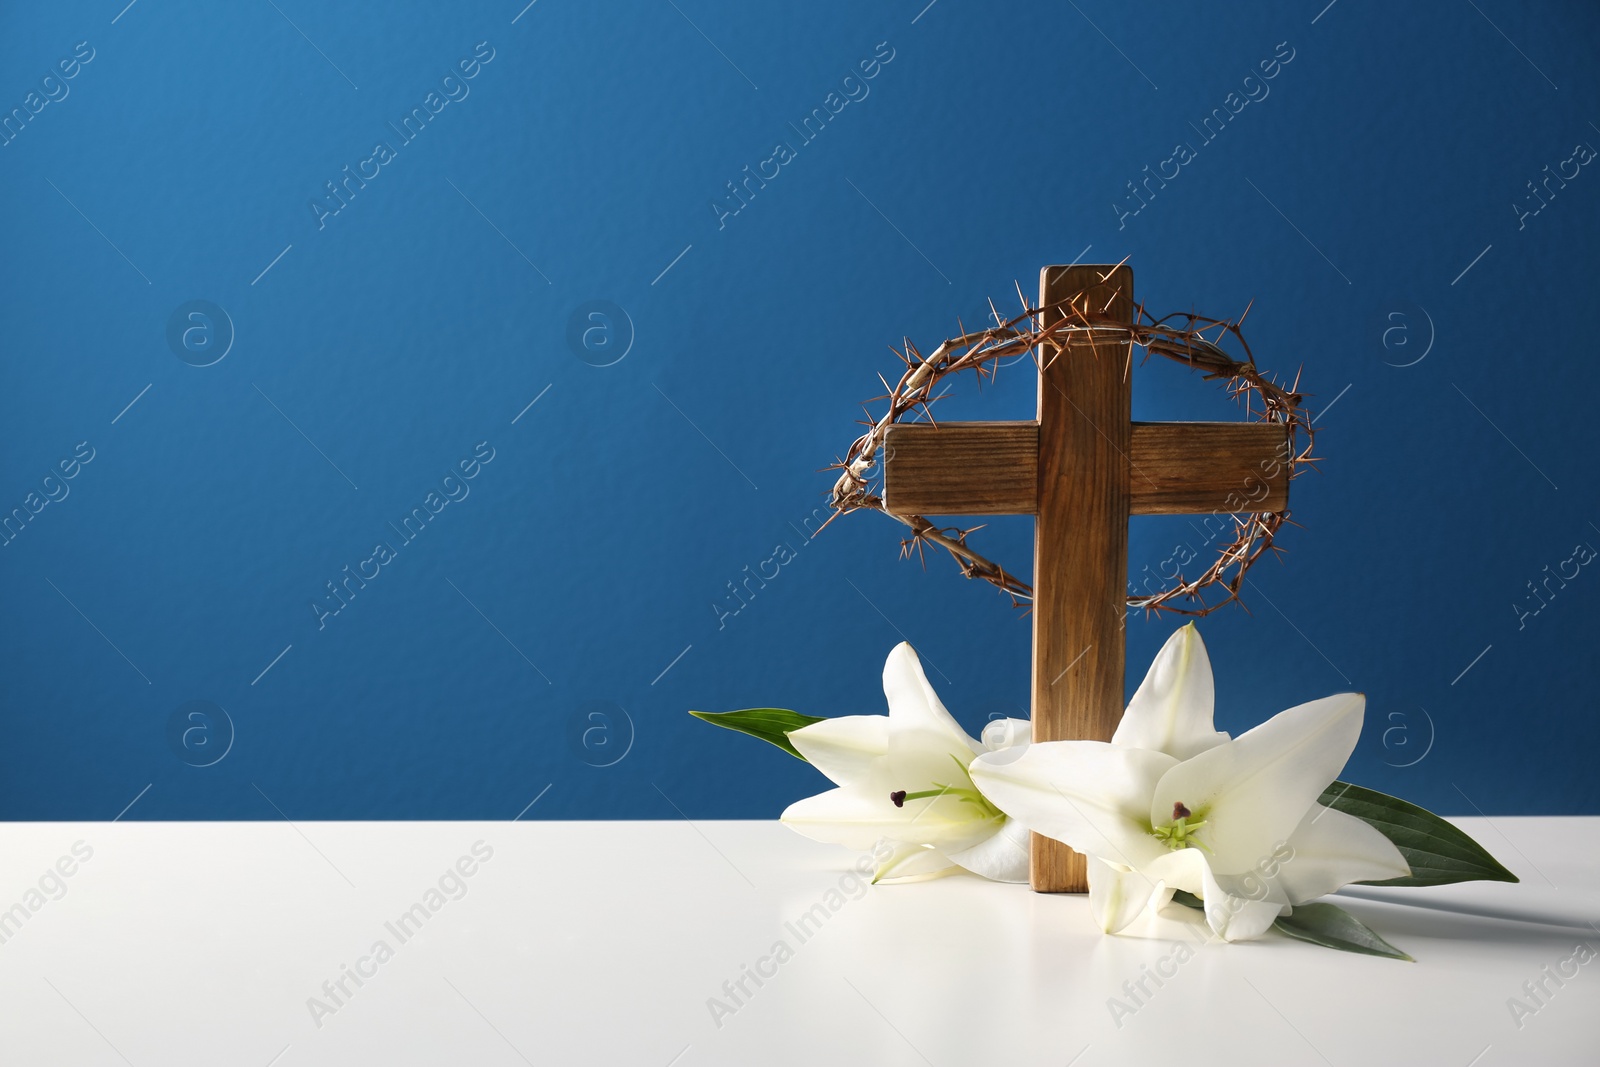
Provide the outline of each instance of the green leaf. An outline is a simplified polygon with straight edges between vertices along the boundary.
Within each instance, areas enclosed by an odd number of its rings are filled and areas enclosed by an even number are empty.
[[[1322,946],[1347,951],[1413,961],[1412,957],[1397,949],[1348,913],[1332,904],[1312,903],[1296,906],[1291,915],[1278,917],[1273,926],[1288,936]],[[1203,910],[1204,902],[1193,894],[1179,890],[1174,893],[1172,903]]]
[[[1274,928],[1293,938],[1333,949],[1415,962],[1413,958],[1393,946],[1349,913],[1334,905],[1325,903],[1311,903],[1296,906],[1291,914],[1279,917],[1273,924]]]
[[[1435,814],[1400,799],[1361,787],[1335,780],[1318,800],[1324,805],[1359,818],[1376,828],[1394,843],[1411,868],[1412,876],[1358,884],[1398,887],[1421,887],[1477,880],[1516,882],[1520,879],[1501,864],[1467,834]]]
[[[755,708],[719,713],[689,711],[691,715],[713,724],[744,733],[768,742],[804,761],[805,757],[792,745],[787,736],[789,732],[822,721],[822,718],[805,716],[790,710],[771,708]]]

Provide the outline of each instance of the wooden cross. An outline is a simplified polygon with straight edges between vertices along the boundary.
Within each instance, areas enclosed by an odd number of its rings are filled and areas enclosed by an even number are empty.
[[[1086,330],[1054,358],[1042,352],[1036,422],[902,423],[889,428],[884,450],[884,507],[892,513],[926,515],[1032,514],[1036,516],[1033,617],[1032,728],[1034,740],[1111,739],[1124,705],[1128,517],[1140,514],[1184,514],[1282,510],[1288,502],[1289,427],[1272,423],[1133,423],[1131,419],[1131,342],[1125,330]],[[1124,266],[1050,266],[1042,269],[1040,306],[1055,320],[1066,317],[1056,306],[1066,301],[1133,322],[1132,271]],[[1031,848],[1031,886],[1042,893],[1086,891],[1085,859],[1066,846],[1035,833]]]

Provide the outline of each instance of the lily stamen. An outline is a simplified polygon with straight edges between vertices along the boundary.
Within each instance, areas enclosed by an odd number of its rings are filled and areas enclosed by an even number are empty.
[[[1167,826],[1152,827],[1151,834],[1165,843],[1169,849],[1176,850],[1194,846],[1208,852],[1211,850],[1193,834],[1206,824],[1206,820],[1202,818],[1191,822],[1194,813],[1180,801],[1173,804],[1173,823]]]
[[[898,809],[903,807],[905,801],[939,796],[950,791],[948,787],[909,793],[904,790],[898,790],[890,793],[890,799]]]

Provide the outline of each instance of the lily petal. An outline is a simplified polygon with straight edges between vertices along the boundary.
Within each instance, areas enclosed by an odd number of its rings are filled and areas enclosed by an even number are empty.
[[[838,844],[857,850],[866,850],[882,837],[898,838],[905,830],[907,820],[890,802],[886,792],[876,799],[859,789],[839,787],[793,803],[782,814],[781,821],[795,831],[813,840]]]
[[[1204,900],[1207,923],[1216,935],[1229,942],[1260,938],[1284,909],[1281,903],[1268,899],[1254,899],[1246,895],[1230,891],[1221,884],[1213,872],[1206,856],[1198,849],[1186,848],[1171,852],[1161,865],[1172,879],[1167,885],[1176,887],[1177,882],[1199,886],[1198,893]]]
[[[968,768],[974,783],[994,805],[1034,830],[1084,852],[1124,866],[1137,867],[1156,859],[1167,850],[1150,832],[1149,799],[1157,783],[1177,765],[1177,760],[1160,752],[1117,747],[1102,741],[1039,742],[977,757]]]
[[[893,788],[902,788],[913,791],[926,789],[935,782],[965,787],[963,771],[973,759],[973,752],[965,742],[964,737],[891,720],[888,728],[889,748],[883,766]]]
[[[1204,944],[1210,931],[1203,910],[1179,906],[1165,906],[1168,902],[1157,897],[1152,900],[1152,904],[1133,921],[1119,932],[1119,936],[1167,941],[1187,941],[1194,945]]]
[[[1286,842],[1293,854],[1280,865],[1278,880],[1292,905],[1307,902],[1353,882],[1406,877],[1412,872],[1402,855],[1389,838],[1366,822],[1349,814],[1315,804]]]
[[[883,673],[883,685],[889,708],[889,718],[897,724],[945,733],[960,739],[974,754],[983,748],[966,734],[942,703],[925,676],[917,654],[908,643],[902,642],[892,650],[886,661]]]
[[[892,854],[878,866],[872,880],[874,884],[882,882],[894,883],[921,879],[955,868],[955,864],[938,848],[894,841]]]
[[[956,851],[974,846],[997,830],[1002,818],[994,808],[977,803],[965,768],[974,757],[964,743],[949,734],[890,722],[890,751],[885,761],[887,785],[878,790],[887,801],[891,789],[919,793],[945,788],[949,791],[934,796],[904,799],[902,811],[907,823],[897,837]]]
[[[968,849],[949,853],[949,858],[958,865],[974,873],[995,881],[1025,883],[1029,880],[1030,830],[1015,819],[1007,819],[998,831]]]
[[[952,755],[970,760],[971,754],[946,734],[927,731],[896,731],[891,723],[890,733],[894,740],[890,754],[869,772],[865,779],[792,803],[780,818],[787,826],[813,839],[863,850],[882,837],[957,851],[972,847],[999,829],[1001,818],[997,812],[967,801],[959,791],[968,788],[962,766]],[[900,807],[893,804],[890,790],[924,791],[935,784],[951,787],[953,791],[932,797],[905,800]]]
[[[1206,898],[1206,911],[1207,923],[1217,935],[1230,942],[1258,939],[1269,929],[1282,912],[1282,907],[1274,902],[1229,895],[1219,890]]]
[[[889,741],[889,719],[882,715],[854,715],[827,719],[790,732],[787,738],[808,761],[837,785],[866,784],[872,776],[875,763],[887,755]]]
[[[1155,787],[1148,817],[1156,826],[1171,822],[1175,804],[1182,804],[1207,822],[1196,836],[1210,850],[1209,867],[1221,875],[1241,874],[1270,859],[1275,849],[1288,839],[1322,791],[1343,768],[1360,736],[1365,700],[1360,694],[1339,694],[1288,709],[1233,740],[1203,752],[1169,770]]]
[[[1108,864],[1091,855],[1087,860],[1090,909],[1096,922],[1104,932],[1111,934],[1120,932],[1144,912],[1158,890],[1158,884],[1138,871]]]
[[[1141,685],[1131,699],[1111,743],[1127,747],[1153,749],[1184,760],[1225,742],[1229,736],[1214,729],[1214,682],[1209,658],[1196,626],[1192,622],[1173,633],[1157,655]]]
[[[1031,739],[1031,720],[1014,718],[993,719],[985,725],[980,738],[983,747],[989,751],[998,751],[1030,743]]]

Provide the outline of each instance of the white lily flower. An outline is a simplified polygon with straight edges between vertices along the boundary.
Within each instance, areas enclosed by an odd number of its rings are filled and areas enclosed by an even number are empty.
[[[1407,876],[1410,869],[1390,839],[1360,819],[1318,804],[1317,799],[1344,767],[1360,735],[1366,698],[1359,694],[1340,694],[1291,708],[1233,740],[1213,727],[1214,693],[1210,663],[1192,622],[1169,638],[1128,707],[1112,742],[1047,742],[981,756],[971,765],[971,778],[991,801],[1035,830],[1089,855],[1090,907],[1102,929],[1111,934],[1167,904],[1177,889],[1204,899],[1207,923],[1218,936],[1231,941],[1260,937],[1280,914],[1352,882]]]
[[[1028,830],[986,800],[969,778],[968,767],[980,752],[1025,746],[1030,735],[1027,721],[1007,719],[989,723],[982,744],[965,733],[933,691],[910,644],[901,643],[890,652],[882,677],[890,714],[842,716],[809,725],[786,735],[796,750],[839,787],[792,804],[782,815],[783,822],[806,837],[865,851],[884,842],[890,847],[873,880],[903,879],[960,867],[994,880],[1024,882],[1028,879]]]

